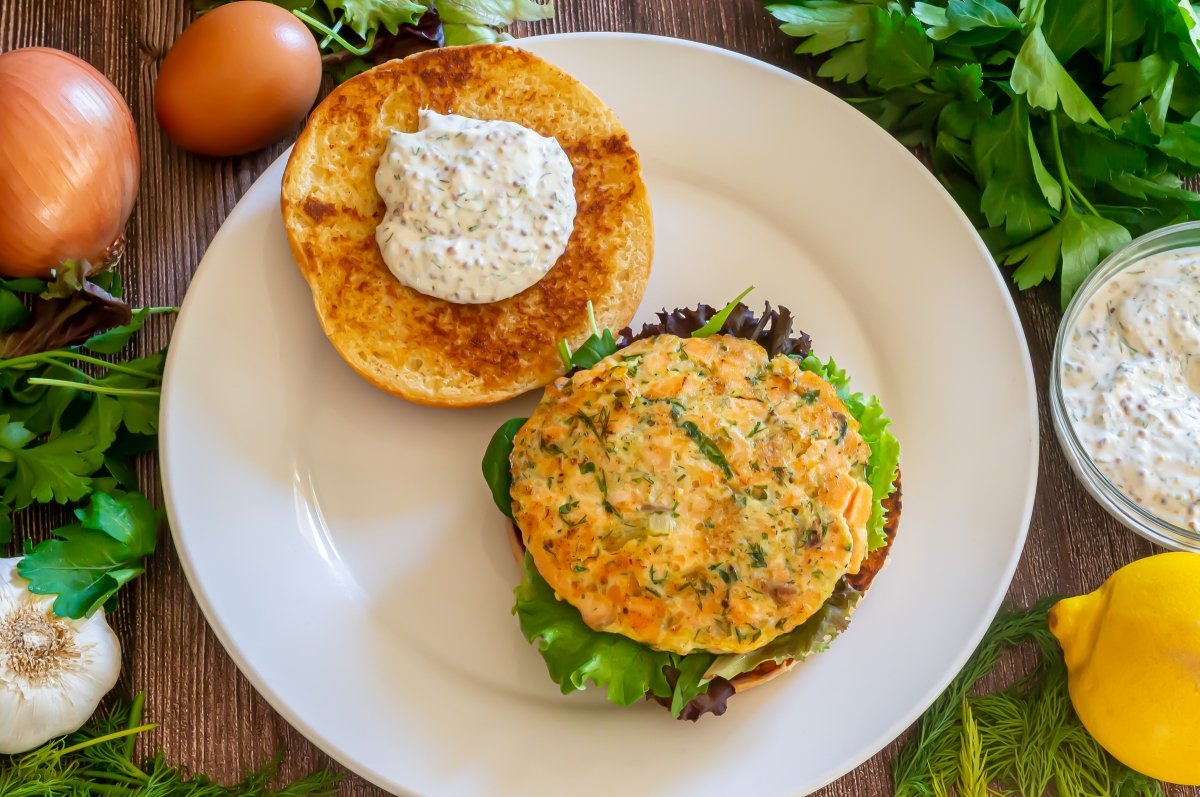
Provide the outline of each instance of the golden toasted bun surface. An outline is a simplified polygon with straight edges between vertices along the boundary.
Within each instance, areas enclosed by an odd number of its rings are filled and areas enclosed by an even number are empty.
[[[289,158],[283,181],[282,212],[293,253],[310,287],[320,324],[339,353],[357,372],[381,388],[416,402],[446,406],[470,406],[497,402],[545,384],[562,370],[555,344],[564,337],[576,346],[588,336],[585,303],[592,300],[600,327],[620,328],[632,318],[649,276],[652,245],[651,213],[637,155],[618,119],[591,91],[560,69],[527,52],[510,46],[479,45],[433,50],[379,66],[341,85],[315,110]],[[572,162],[578,210],[568,247],[544,279],[517,296],[492,304],[460,305],[426,296],[401,285],[385,266],[374,236],[385,207],[375,189],[374,176],[391,130],[416,131],[419,109],[515,122],[557,140]]]

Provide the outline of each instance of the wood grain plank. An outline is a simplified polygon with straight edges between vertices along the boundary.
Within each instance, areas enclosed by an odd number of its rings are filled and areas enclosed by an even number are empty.
[[[282,144],[246,157],[214,160],[188,156],[166,140],[154,122],[153,87],[162,55],[192,18],[187,0],[5,0],[0,3],[0,51],[35,45],[55,46],[80,55],[106,73],[128,99],[139,128],[143,170],[140,200],[128,232],[127,283],[136,302],[178,304],[206,247],[237,200],[283,148]],[[167,534],[147,574],[133,586],[114,622],[125,644],[125,667],[120,690],[146,689],[148,715],[163,725],[148,742],[195,769],[232,781],[283,746],[288,750],[284,773],[291,777],[333,763],[278,716],[240,674],[206,623],[189,589]],[[1155,550],[1108,517],[1077,484],[1057,446],[1044,405],[1049,359],[1059,315],[1053,290],[1014,296],[1027,335],[1042,402],[1040,481],[1028,544],[1008,596],[1014,604],[1027,605],[1045,594],[1089,591],[1120,565]],[[738,51],[811,78],[811,64],[792,53],[793,46],[754,0],[560,0],[557,20],[519,27],[518,34],[594,30],[630,31],[686,38]],[[891,793],[888,765],[902,739],[852,773],[818,793],[823,797],[869,797]],[[156,350],[168,341],[169,321],[150,328],[140,342],[142,354]],[[377,797],[385,793],[360,779],[349,776],[341,793],[353,797]],[[37,526],[39,536],[61,519],[61,514],[48,513],[21,520],[21,531]],[[154,461],[146,460],[139,472],[152,497],[159,501]],[[1171,797],[1200,797],[1200,790],[1174,788]]]

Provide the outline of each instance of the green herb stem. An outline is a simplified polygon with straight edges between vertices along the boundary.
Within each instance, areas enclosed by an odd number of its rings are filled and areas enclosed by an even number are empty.
[[[1074,209],[1070,199],[1073,185],[1069,178],[1061,145],[1057,112],[1050,112],[1049,117],[1053,149],[1061,186],[1064,194],[1064,212],[1068,214],[1074,213]]]
[[[326,25],[322,22],[299,9],[295,9],[291,12],[312,29],[324,35],[352,54],[359,56],[366,56],[374,46],[375,28],[370,31],[365,43],[362,47],[355,46],[340,35],[338,31]]]
[[[1092,215],[1100,217],[1101,215],[1076,185],[1072,184],[1070,187],[1071,192]]]
[[[141,722],[144,714],[145,696],[145,692],[139,692],[134,698],[129,711],[129,715],[128,728],[137,727]],[[124,746],[123,755],[125,759],[132,761],[137,735],[133,734],[126,738]]]
[[[145,782],[145,777],[140,778],[119,772],[91,769],[75,770],[74,775],[95,779],[109,780],[135,787],[141,787]]]
[[[586,307],[586,313],[590,330],[593,335],[599,337],[601,332],[597,324],[593,304],[591,300],[588,300]]]
[[[319,43],[319,49],[323,50],[326,49],[333,40],[332,36],[328,35]],[[335,34],[340,31],[344,23],[344,19],[339,18],[332,27],[332,29]]]
[[[127,795],[133,795],[137,793],[137,789],[131,789],[124,786],[89,782],[84,784],[89,793],[95,793],[112,797],[124,797]]]
[[[56,364],[60,360],[71,360],[84,363],[120,373],[152,381],[162,381],[162,374],[145,371],[119,363],[106,360],[69,349],[57,349],[4,360],[0,360],[0,370],[12,368],[26,369],[45,364]]]
[[[1061,144],[1057,112],[1052,112],[1049,116],[1055,159],[1064,195],[1064,212],[1071,215],[1075,210],[1070,197],[1074,196],[1093,216],[1102,216],[1069,177]]]
[[[1106,0],[1106,16],[1105,39],[1104,53],[1102,65],[1102,74],[1107,75],[1111,69],[1112,63],[1114,29],[1114,0]]]
[[[104,743],[140,734],[157,728],[157,724],[144,724],[133,727],[126,728],[80,742],[57,751],[58,758]]]
[[[71,353],[60,349],[61,353],[58,358],[68,358],[107,369],[107,370],[153,381],[163,381],[163,376],[157,373],[149,372],[118,363],[108,361],[95,357],[77,352]],[[48,356],[57,352],[46,352]]]
[[[161,393],[160,389],[143,389],[117,388],[96,384],[81,383],[71,381],[36,377],[32,377],[27,381],[32,385],[39,385],[75,389],[104,395],[115,396],[154,398],[160,397]]]
[[[84,383],[94,383],[95,379],[84,371],[68,363],[55,359],[47,361],[48,365],[61,369],[73,374],[83,380]]]

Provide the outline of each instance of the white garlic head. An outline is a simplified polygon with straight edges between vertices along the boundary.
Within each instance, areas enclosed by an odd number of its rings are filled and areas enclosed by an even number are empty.
[[[77,620],[60,617],[52,611],[55,595],[39,596],[28,591],[28,582],[17,574],[18,559],[0,559],[0,754],[14,754],[31,750],[54,738],[78,730],[92,715],[103,697],[115,686],[121,667],[120,642],[105,620],[103,609],[97,610],[91,617]]]

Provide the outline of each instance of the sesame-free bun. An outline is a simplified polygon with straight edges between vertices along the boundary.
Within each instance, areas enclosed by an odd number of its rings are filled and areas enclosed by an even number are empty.
[[[631,321],[649,276],[653,241],[651,211],[637,155],[616,115],[583,84],[544,60],[510,45],[480,45],[432,50],[378,66],[340,85],[316,108],[290,156],[283,179],[282,213],[293,254],[311,290],[318,319],[336,350],[354,370],[379,388],[415,402],[438,406],[472,406],[496,403],[550,382],[563,368],[555,346],[564,337],[575,347],[589,336],[585,303],[592,301],[598,326],[618,329]],[[400,284],[383,262],[374,232],[385,211],[373,180],[391,130],[415,132],[420,108],[490,120],[512,121],[557,140],[572,162],[578,210],[566,250],[542,280],[516,296],[490,304],[456,304],[421,294]]]

